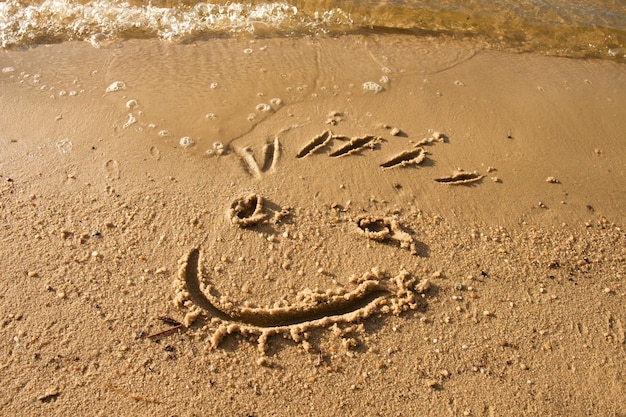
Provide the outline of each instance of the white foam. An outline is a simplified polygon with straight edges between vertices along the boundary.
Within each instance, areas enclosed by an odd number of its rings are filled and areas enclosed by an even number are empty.
[[[196,143],[190,137],[186,136],[184,137],[182,137],[179,142],[182,147],[184,148],[188,148],[194,145]]]
[[[57,142],[55,145],[57,149],[60,153],[65,155],[69,154],[72,150],[73,146],[73,144],[71,140],[67,138],[66,138]]]
[[[256,106],[256,110],[263,112],[267,112],[271,110],[271,106],[265,103],[261,103]]]
[[[351,16],[338,8],[309,16],[296,7],[285,2],[272,2],[253,4],[232,2],[224,5],[202,2],[190,7],[181,6],[159,7],[150,4],[134,5],[119,0],[95,0],[86,2],[78,0],[45,0],[26,5],[20,0],[7,0],[0,3],[0,43],[2,47],[60,40],[84,40],[99,48],[102,42],[125,37],[156,37],[166,40],[180,40],[204,34],[237,33],[255,33],[259,27],[262,31],[289,32],[325,32],[327,27],[352,26]]]
[[[118,91],[122,90],[126,88],[126,84],[124,82],[120,81],[115,81],[106,88],[105,93],[115,92]]]
[[[283,104],[282,99],[278,98],[272,98],[270,101],[270,102],[273,106],[277,106],[277,107],[282,105]]]
[[[383,87],[380,85],[372,81],[368,81],[368,82],[363,83],[363,89],[366,91],[371,91],[375,93],[379,93],[379,92],[383,91]]]
[[[123,126],[123,129],[125,129],[138,122],[135,116],[131,113],[129,113],[128,116],[128,118],[126,122]]]

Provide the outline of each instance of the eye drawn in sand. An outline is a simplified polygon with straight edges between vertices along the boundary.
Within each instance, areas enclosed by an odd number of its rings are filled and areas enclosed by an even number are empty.
[[[179,262],[180,266],[174,285],[175,289],[175,304],[187,312],[183,324],[189,328],[199,317],[205,317],[208,326],[214,329],[211,339],[212,347],[217,347],[226,335],[237,333],[245,336],[254,335],[258,337],[259,349],[261,353],[265,353],[268,338],[279,334],[288,335],[297,343],[307,343],[302,334],[309,329],[316,328],[329,327],[335,324],[359,322],[377,313],[388,314],[399,314],[405,311],[417,309],[420,301],[418,294],[423,294],[428,291],[431,285],[429,280],[425,279],[420,282],[407,271],[402,270],[394,277],[375,268],[359,277],[351,280],[355,288],[349,291],[342,288],[323,292],[303,291],[298,294],[296,303],[290,305],[272,308],[260,308],[239,306],[231,302],[223,305],[218,297],[213,294],[213,288],[207,273],[203,273],[200,267],[201,251],[195,247]]]
[[[447,177],[444,177],[435,179],[436,182],[448,184],[453,185],[465,185],[480,182],[484,177],[484,176],[475,171],[471,172],[458,171]]]
[[[255,178],[260,179],[263,173],[274,171],[277,163],[280,157],[280,152],[281,146],[277,137],[263,145],[261,157],[262,163],[260,166],[258,163],[251,148],[250,147],[246,147],[236,150],[242,161],[247,172]]]
[[[283,208],[279,211],[275,210],[271,219],[269,219],[271,210],[266,210],[263,198],[255,193],[251,193],[245,197],[239,198],[234,201],[227,212],[227,219],[232,224],[244,228],[251,227],[255,225],[269,221],[276,223],[280,222],[285,216],[289,215],[289,208]]]
[[[356,230],[357,233],[369,239],[380,242],[395,242],[402,248],[408,249],[414,255],[418,254],[414,238],[410,234],[403,230],[398,221],[391,217],[375,217],[367,215],[359,217],[355,220]]]
[[[267,215],[263,211],[263,201],[262,197],[255,194],[251,194],[243,198],[236,199],[232,204],[227,214],[229,221],[233,224],[242,227],[247,227],[258,223],[266,219]]]
[[[259,224],[265,224],[269,222],[274,224],[278,223],[290,214],[290,207],[284,207],[266,208],[265,201],[260,195],[252,193],[244,197],[239,198],[234,201],[226,213],[226,217],[230,224],[244,228],[255,226]]]
[[[415,149],[411,150],[404,151],[379,165],[384,169],[388,169],[400,167],[405,167],[411,165],[418,165],[422,163],[426,158],[426,151],[420,147]]]

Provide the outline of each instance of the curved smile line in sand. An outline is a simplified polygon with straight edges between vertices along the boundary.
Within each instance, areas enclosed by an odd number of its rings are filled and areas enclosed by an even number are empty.
[[[339,295],[334,295],[310,304],[267,309],[261,308],[235,308],[228,312],[222,308],[218,307],[218,301],[213,296],[205,294],[200,288],[200,277],[199,266],[200,251],[195,248],[190,251],[181,271],[185,281],[190,300],[213,316],[225,321],[237,322],[262,328],[271,328],[296,325],[323,320],[325,325],[340,321],[355,321],[353,315],[357,314],[361,317],[365,317],[380,306],[386,304],[386,297],[391,294],[390,288],[377,280],[367,280],[358,285],[355,290]]]
[[[358,322],[377,313],[398,315],[407,310],[416,310],[420,302],[417,295],[426,293],[431,286],[428,278],[418,282],[407,270],[401,270],[399,274],[392,277],[376,268],[364,274],[361,278],[354,281],[356,288],[349,292],[341,288],[320,293],[307,290],[300,293],[301,299],[295,304],[286,307],[262,308],[236,307],[229,303],[229,307],[220,306],[220,300],[211,294],[210,286],[204,285],[199,267],[201,254],[199,249],[193,248],[181,262],[175,284],[174,304],[187,311],[182,324],[188,328],[201,316],[209,316],[207,321],[200,329],[213,330],[210,341],[213,348],[217,347],[226,335],[238,333],[244,336],[253,335],[258,336],[258,349],[264,355],[269,337],[280,334],[289,335],[296,342],[308,346],[306,331],[312,328],[320,328]]]

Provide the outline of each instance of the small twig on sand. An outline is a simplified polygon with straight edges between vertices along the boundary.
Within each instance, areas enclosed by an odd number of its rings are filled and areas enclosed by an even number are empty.
[[[183,328],[183,324],[178,324],[173,327],[148,335],[147,338],[151,340],[169,335],[173,333],[179,329]]]

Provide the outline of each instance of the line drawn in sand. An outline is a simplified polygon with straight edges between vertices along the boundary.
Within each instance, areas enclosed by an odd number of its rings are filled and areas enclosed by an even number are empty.
[[[380,137],[371,135],[365,135],[367,136],[353,138],[349,140],[347,144],[334,151],[329,154],[330,157],[340,157],[354,154],[359,152],[365,149],[374,149],[384,140]],[[340,137],[334,137],[337,138],[342,138]]]
[[[302,158],[308,155],[313,154],[318,152],[329,144],[333,138],[333,134],[330,130],[326,130],[319,135],[315,137],[309,142],[297,153],[296,158]]]
[[[277,163],[280,157],[281,146],[278,137],[275,137],[272,141],[268,141],[262,148],[261,158],[262,164],[259,165],[254,155],[253,151],[250,147],[246,147],[236,150],[236,152],[240,157],[247,172],[255,178],[260,179],[263,173],[267,172],[274,171]]]
[[[426,158],[427,152],[422,148],[420,147],[415,149],[404,151],[384,162],[380,166],[381,168],[386,169],[409,166],[410,165],[418,165],[422,163]]]
[[[409,310],[415,310],[419,307],[421,298],[432,286],[428,279],[419,281],[403,268],[394,278],[377,268],[350,280],[354,287],[351,291],[341,288],[318,292],[307,290],[302,291],[297,295],[298,303],[283,307],[263,308],[238,306],[231,302],[223,303],[214,293],[213,286],[200,266],[202,253],[198,248],[192,248],[179,263],[180,267],[174,285],[175,291],[174,304],[187,312],[182,322],[187,329],[200,318],[204,318],[203,330],[213,331],[210,341],[212,349],[218,347],[226,335],[233,334],[257,337],[259,351],[264,355],[266,351],[268,339],[275,335],[289,335],[294,342],[310,347],[304,334],[309,329],[330,327],[337,324],[357,323],[375,314],[393,314],[397,315]]]
[[[449,176],[435,179],[436,182],[448,184],[453,185],[466,185],[479,182],[485,177],[474,170],[474,172],[467,172],[459,170],[455,172]]]

